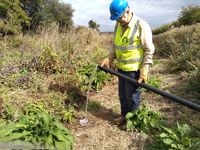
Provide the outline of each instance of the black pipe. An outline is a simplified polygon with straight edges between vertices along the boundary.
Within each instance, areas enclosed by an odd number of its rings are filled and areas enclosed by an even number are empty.
[[[98,66],[98,69],[102,70],[109,73],[124,79],[135,84],[140,86],[153,92],[170,99],[176,102],[193,109],[199,111],[200,113],[200,105],[198,105],[194,103],[189,100],[184,99],[179,97],[166,92],[156,88],[144,83],[138,83],[137,80],[134,79],[124,75],[120,73],[105,67]]]

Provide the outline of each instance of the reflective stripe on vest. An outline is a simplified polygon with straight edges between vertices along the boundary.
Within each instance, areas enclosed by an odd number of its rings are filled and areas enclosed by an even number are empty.
[[[143,61],[143,58],[137,58],[133,59],[125,60],[117,59],[117,61],[122,62],[128,63],[131,62],[138,62]]]
[[[114,45],[115,50],[116,49],[125,50],[136,50],[140,48],[142,48],[141,45],[134,46],[136,45],[123,46]]]

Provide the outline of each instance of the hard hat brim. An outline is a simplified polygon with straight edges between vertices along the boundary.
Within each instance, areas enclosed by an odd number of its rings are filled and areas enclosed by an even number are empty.
[[[120,18],[117,16],[110,16],[110,20],[114,21],[118,19]]]

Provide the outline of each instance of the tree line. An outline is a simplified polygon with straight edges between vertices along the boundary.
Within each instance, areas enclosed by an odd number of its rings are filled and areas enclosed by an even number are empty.
[[[0,0],[0,34],[3,35],[17,34],[21,32],[21,31],[26,32],[33,31],[33,32],[37,30],[39,26],[46,26],[51,23],[54,22],[58,24],[60,30],[67,29],[73,26],[73,21],[72,19],[74,10],[70,4],[63,3],[58,0]]]

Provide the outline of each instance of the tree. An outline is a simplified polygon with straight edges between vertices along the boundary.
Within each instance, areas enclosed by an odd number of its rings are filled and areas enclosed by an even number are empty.
[[[190,25],[195,23],[199,23],[200,21],[200,6],[187,6],[189,7],[184,7],[179,16],[178,21],[181,23],[179,24],[186,25]]]
[[[99,30],[100,25],[95,22],[96,21],[90,20],[88,23],[89,27],[97,30],[98,32]]]
[[[21,31],[22,27],[22,25],[26,24],[27,26],[29,23],[29,19],[25,11],[21,8],[19,0],[0,0],[0,34],[4,35],[15,34],[19,33]]]
[[[30,30],[28,29],[35,30],[36,30],[40,23],[42,16],[41,12],[44,7],[46,0],[20,0],[22,7],[27,14],[30,19],[30,25],[28,26],[24,26],[23,29],[26,30]]]
[[[54,22],[58,23],[60,28],[61,29],[65,28],[69,28],[69,27],[73,26],[73,22],[72,19],[74,10],[73,10],[71,5],[69,4],[61,3],[57,0],[52,0],[46,4],[44,10],[43,9],[42,22],[44,24]]]
[[[32,30],[35,30],[41,25],[45,26],[46,25],[53,22],[58,23],[60,28],[68,28],[73,25],[72,17],[73,15],[74,10],[72,9],[71,5],[59,2],[58,0],[21,0],[23,7],[31,19],[30,27],[28,27]]]

